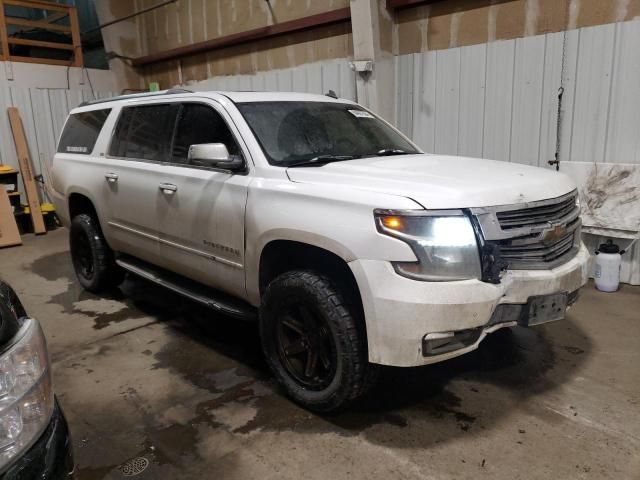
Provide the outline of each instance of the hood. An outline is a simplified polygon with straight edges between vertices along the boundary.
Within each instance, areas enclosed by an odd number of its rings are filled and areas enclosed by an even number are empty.
[[[426,209],[441,209],[482,207],[522,203],[547,199],[563,195],[576,188],[572,180],[562,173],[547,169],[506,162],[454,156],[426,154],[366,158],[328,164],[317,167],[302,167],[286,169],[291,182],[336,185],[412,198]]]

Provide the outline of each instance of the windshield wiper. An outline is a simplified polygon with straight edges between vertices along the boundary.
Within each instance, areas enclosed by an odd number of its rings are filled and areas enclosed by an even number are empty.
[[[395,149],[387,148],[388,149],[383,149],[378,151],[375,155],[378,156],[385,156],[396,155],[411,154],[411,152],[407,152],[403,150],[399,149]]]
[[[297,167],[316,166],[322,166],[326,164],[336,162],[355,159],[355,158],[359,158],[353,155],[321,155],[312,158],[298,161],[292,163],[286,166],[289,168]]]

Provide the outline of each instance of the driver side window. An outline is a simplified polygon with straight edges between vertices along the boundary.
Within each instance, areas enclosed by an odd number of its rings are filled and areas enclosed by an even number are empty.
[[[188,165],[187,156],[189,147],[196,144],[223,143],[231,155],[240,155],[240,150],[232,134],[221,115],[214,109],[207,105],[192,103],[187,103],[182,105],[172,149],[171,163]]]

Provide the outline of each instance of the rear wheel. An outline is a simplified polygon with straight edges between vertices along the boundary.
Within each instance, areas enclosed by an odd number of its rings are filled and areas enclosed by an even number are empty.
[[[357,321],[352,308],[328,277],[307,271],[290,271],[273,280],[265,292],[260,314],[260,326],[263,349],[268,363],[274,374],[289,396],[302,405],[312,410],[327,412],[338,409],[362,395],[371,384],[371,367],[368,363],[365,334]]]
[[[106,289],[115,287],[121,283],[124,277],[124,271],[116,265],[113,254],[103,237],[97,221],[94,217],[87,214],[80,214],[73,218],[70,229],[70,246],[72,261],[76,275],[80,283],[86,290],[97,293]]]

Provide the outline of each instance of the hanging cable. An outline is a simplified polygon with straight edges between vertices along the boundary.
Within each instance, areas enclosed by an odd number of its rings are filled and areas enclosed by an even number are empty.
[[[82,67],[86,75],[90,88],[93,97],[93,101],[97,99],[95,91],[90,77],[89,72],[86,66],[84,66]]]
[[[559,171],[560,162],[561,144],[562,120],[562,106],[563,96],[565,91],[564,84],[566,64],[566,51],[569,16],[570,4],[571,0],[566,0],[565,21],[565,29],[563,33],[563,38],[561,64],[560,85],[558,90],[557,103],[556,130],[556,146],[554,160],[549,160],[548,164],[552,166],[555,165],[556,171]]]

